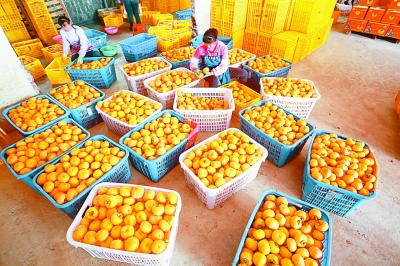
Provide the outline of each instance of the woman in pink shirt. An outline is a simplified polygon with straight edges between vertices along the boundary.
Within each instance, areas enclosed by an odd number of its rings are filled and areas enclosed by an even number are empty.
[[[245,84],[247,83],[248,74],[246,70],[241,69],[237,68],[229,68],[228,57],[228,49],[226,45],[222,42],[218,40],[218,30],[211,28],[205,32],[203,37],[203,41],[196,50],[194,56],[190,61],[190,70],[194,71],[208,67],[211,71],[211,75],[206,77],[205,80],[209,83],[209,87],[217,87],[225,84],[231,82],[231,77],[239,80],[240,83]]]

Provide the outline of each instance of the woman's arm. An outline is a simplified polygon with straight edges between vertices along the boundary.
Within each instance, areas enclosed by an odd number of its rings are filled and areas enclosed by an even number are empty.
[[[67,38],[66,35],[65,31],[64,30],[60,30],[60,34],[62,38],[63,54],[63,56],[67,56],[69,54],[70,48],[70,43]]]
[[[228,60],[228,50],[226,46],[227,45],[220,45],[219,43],[220,47],[221,61],[220,65],[216,67],[211,71],[213,75],[218,76],[226,72],[228,68],[229,63]]]
[[[199,63],[201,56],[200,49],[200,45],[196,50],[194,56],[190,59],[190,63],[189,67],[191,71],[196,70],[194,69],[198,69],[199,65]]]
[[[85,57],[88,47],[88,39],[84,32],[82,28],[78,27],[76,30],[76,34],[78,35],[80,42],[80,47],[79,56],[83,58],[84,57]]]

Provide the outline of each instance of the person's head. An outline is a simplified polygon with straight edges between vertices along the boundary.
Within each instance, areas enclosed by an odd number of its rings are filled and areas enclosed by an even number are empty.
[[[204,33],[203,40],[204,45],[207,46],[208,50],[213,50],[215,47],[217,43],[218,34],[218,30],[213,28],[210,28]]]
[[[68,32],[72,29],[72,25],[71,20],[67,17],[63,15],[58,18],[58,23],[61,27],[63,29],[67,32]]]

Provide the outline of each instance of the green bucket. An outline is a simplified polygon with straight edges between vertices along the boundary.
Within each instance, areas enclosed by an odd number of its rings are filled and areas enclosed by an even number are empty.
[[[114,45],[107,45],[100,48],[100,49],[104,56],[108,56],[110,57],[115,56],[118,52],[118,46]]]

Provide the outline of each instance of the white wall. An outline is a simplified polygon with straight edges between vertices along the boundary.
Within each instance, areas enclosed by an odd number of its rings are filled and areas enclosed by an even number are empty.
[[[209,29],[211,24],[210,20],[211,0],[192,0],[194,1],[195,11],[195,16],[197,25],[198,33],[203,35],[205,31]]]

